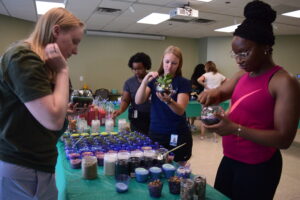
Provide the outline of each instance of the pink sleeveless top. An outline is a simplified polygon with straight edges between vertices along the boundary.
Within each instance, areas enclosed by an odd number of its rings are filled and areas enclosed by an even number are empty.
[[[269,82],[272,77],[278,70],[283,68],[279,66],[275,66],[260,76],[250,78],[249,73],[243,75],[238,82],[234,90],[231,101],[231,106],[229,114],[229,118],[234,122],[246,127],[257,129],[270,130],[274,129],[274,115],[275,99],[271,95],[268,88]],[[245,139],[232,134],[231,135],[223,136],[223,151],[224,155],[235,160],[250,164],[256,164],[264,162],[271,158],[276,150],[276,148],[264,146]]]

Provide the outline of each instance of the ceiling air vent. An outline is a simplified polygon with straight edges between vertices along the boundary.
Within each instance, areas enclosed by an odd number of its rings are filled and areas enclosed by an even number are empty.
[[[99,14],[112,15],[117,15],[117,16],[121,14],[122,10],[121,9],[113,8],[102,7],[98,7],[95,12]]]

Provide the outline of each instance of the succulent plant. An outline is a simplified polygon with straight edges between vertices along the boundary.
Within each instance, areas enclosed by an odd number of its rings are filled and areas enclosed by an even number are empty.
[[[156,81],[156,89],[158,92],[170,94],[172,90],[172,84],[171,86],[172,80],[172,75],[168,74],[166,74],[166,75],[158,77],[158,79]]]

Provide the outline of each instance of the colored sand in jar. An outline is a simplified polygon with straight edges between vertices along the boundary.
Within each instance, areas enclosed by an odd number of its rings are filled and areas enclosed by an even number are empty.
[[[117,192],[122,193],[126,192],[127,190],[128,192],[128,186],[124,183],[118,182],[120,183],[116,183],[116,188]]]

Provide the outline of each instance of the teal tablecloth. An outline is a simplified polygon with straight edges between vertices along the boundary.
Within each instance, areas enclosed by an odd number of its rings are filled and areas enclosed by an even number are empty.
[[[149,196],[149,194],[146,183],[139,183],[134,180],[136,179],[131,179],[129,186],[129,191],[126,193],[120,194],[115,191],[115,182],[113,176],[103,176],[103,167],[98,167],[98,178],[94,180],[86,180],[81,178],[81,169],[72,169],[67,159],[66,159],[62,142],[58,142],[57,146],[59,154],[56,167],[56,182],[59,193],[58,200],[134,200],[143,200],[154,199]],[[228,198],[207,184],[206,191],[206,200],[228,200]],[[179,200],[181,196],[170,194],[168,186],[166,179],[163,179],[164,183],[163,187],[162,196],[160,199],[173,200]]]
[[[200,116],[202,106],[201,105],[198,101],[190,101],[188,105],[187,104],[186,112],[186,116],[189,117],[195,117]],[[224,108],[222,109],[227,110],[229,106],[229,100],[221,103],[219,104]],[[117,119],[123,118],[128,119],[128,110],[127,110],[119,116],[118,117]],[[119,109],[119,105],[117,105],[116,104],[115,109]]]

